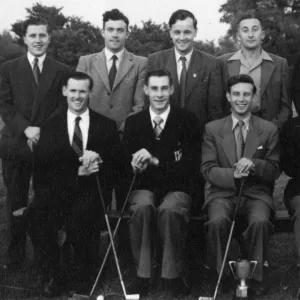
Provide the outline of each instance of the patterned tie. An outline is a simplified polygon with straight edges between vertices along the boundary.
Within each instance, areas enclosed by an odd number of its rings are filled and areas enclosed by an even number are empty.
[[[186,85],[187,70],[186,65],[186,58],[185,56],[181,56],[180,59],[182,62],[182,70],[180,76],[180,106],[182,109],[185,105],[185,101]]]
[[[40,71],[38,64],[38,59],[37,56],[34,60],[33,69],[33,73],[37,87],[39,84],[41,74]]]
[[[153,121],[155,123],[154,130],[155,135],[158,140],[160,136],[163,129],[162,129],[160,125],[163,121],[163,120],[160,116],[156,116]]]
[[[117,72],[116,64],[116,60],[118,59],[116,55],[113,55],[111,59],[113,60],[113,63],[111,68],[109,72],[109,81],[111,89],[113,88],[114,83]]]
[[[83,154],[83,145],[82,134],[81,130],[79,126],[79,123],[81,119],[81,117],[76,117],[75,120],[74,132],[73,136],[72,147],[78,156],[81,157]]]
[[[237,124],[237,129],[236,144],[236,148],[237,160],[239,161],[243,156],[245,145],[245,143],[243,135],[243,126],[245,125],[243,121],[239,120]]]

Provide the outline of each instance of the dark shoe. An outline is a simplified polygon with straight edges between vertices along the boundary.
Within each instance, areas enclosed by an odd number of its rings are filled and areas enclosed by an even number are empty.
[[[258,281],[254,279],[251,279],[249,283],[250,287],[250,291],[249,291],[252,296],[253,294],[253,297],[260,297],[266,295],[268,291],[268,287],[265,283]]]
[[[188,287],[185,283],[183,279],[180,277],[176,277],[178,278],[170,279],[165,279],[167,292],[168,291],[171,292],[174,297],[177,298],[182,296],[186,296],[190,294],[190,291]]]
[[[62,287],[57,278],[51,278],[49,282],[48,282],[44,285],[43,294],[45,296],[49,298],[51,298],[56,297],[60,295],[62,290]]]
[[[148,295],[149,291],[149,287],[150,279],[148,278],[142,278],[137,276],[130,284],[128,287],[127,292],[129,294],[139,294],[141,298],[142,297],[146,297]]]

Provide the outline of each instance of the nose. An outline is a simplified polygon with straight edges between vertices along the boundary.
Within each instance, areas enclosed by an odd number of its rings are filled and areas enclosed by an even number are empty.
[[[74,94],[74,96],[76,99],[80,98],[80,92],[78,91],[77,90]]]
[[[179,39],[182,40],[186,37],[185,36],[183,32],[181,32],[179,36]]]
[[[163,93],[161,89],[158,89],[157,92],[157,97],[161,98],[163,95]]]

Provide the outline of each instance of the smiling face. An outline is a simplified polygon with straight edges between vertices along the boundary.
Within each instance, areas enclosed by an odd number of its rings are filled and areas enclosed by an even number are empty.
[[[228,100],[231,104],[232,110],[233,115],[238,119],[243,119],[250,115],[250,111],[253,100],[254,95],[253,90],[254,86],[250,83],[245,83],[241,82],[231,86],[230,93],[228,91],[226,95]]]
[[[111,52],[116,53],[120,51],[124,48],[126,39],[128,38],[129,34],[128,30],[127,29],[127,24],[122,20],[118,20],[114,21],[112,20],[108,20],[105,24],[103,29],[101,31],[103,37],[105,41],[105,45]]]
[[[50,42],[50,37],[46,25],[29,25],[26,31],[25,37],[24,38],[24,42],[27,46],[29,54],[30,53],[36,57],[42,56],[46,51]]]
[[[170,81],[168,76],[160,76],[162,77],[155,76],[151,76],[149,79],[148,83],[149,84],[144,86],[144,90],[145,94],[149,96],[150,104],[150,105],[152,109],[157,115],[161,114],[166,111],[168,107],[170,102],[170,98],[173,93],[173,86],[170,85]]]
[[[68,107],[71,112],[77,115],[80,115],[87,110],[90,93],[90,83],[88,79],[80,80],[79,80],[71,78],[68,81],[67,86],[63,86],[63,94],[67,99]]]
[[[238,27],[238,40],[240,41],[242,48],[244,48],[249,50],[253,50],[259,48],[260,48],[263,39],[265,35],[260,22],[258,19],[252,18],[254,19],[246,19],[241,21]]]
[[[174,23],[170,29],[170,35],[172,39],[174,46],[179,53],[183,55],[185,55],[192,51],[193,47],[194,38],[195,38],[197,34],[197,30],[194,26],[194,23],[192,18],[189,17],[183,20],[178,20]]]

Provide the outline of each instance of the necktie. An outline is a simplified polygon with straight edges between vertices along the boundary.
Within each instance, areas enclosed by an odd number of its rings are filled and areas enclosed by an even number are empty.
[[[81,130],[79,126],[79,123],[81,119],[81,117],[76,117],[75,121],[74,132],[73,136],[72,147],[79,157],[81,157],[83,154],[83,145],[82,134]]]
[[[180,76],[180,107],[184,108],[183,107],[185,106],[185,102],[186,84],[187,71],[186,64],[186,57],[182,56],[181,55],[180,59],[182,62],[182,70]]]
[[[109,72],[109,81],[111,89],[113,88],[113,86],[115,79],[117,71],[116,64],[116,60],[118,59],[116,55],[113,55],[111,59],[113,60],[113,63],[111,68]]]
[[[163,121],[163,120],[160,116],[156,116],[153,121],[155,123],[154,130],[155,135],[157,139],[159,139],[159,135],[160,136],[163,129],[162,129],[160,125]]]
[[[41,74],[40,71],[38,64],[38,59],[37,56],[34,60],[33,69],[33,73],[37,87],[39,84]]]
[[[243,156],[245,145],[245,143],[243,135],[243,130],[244,122],[240,120],[237,124],[237,131],[236,146],[237,160],[239,161]]]

